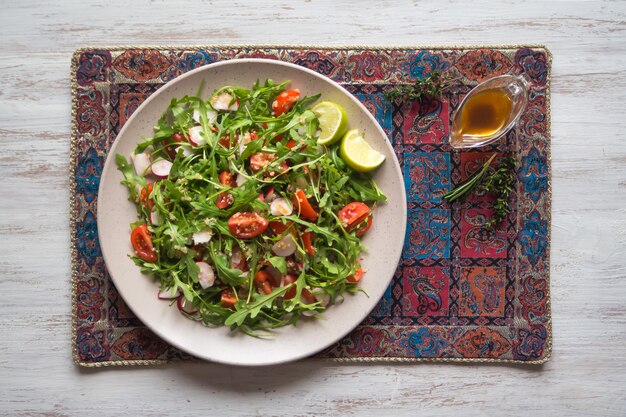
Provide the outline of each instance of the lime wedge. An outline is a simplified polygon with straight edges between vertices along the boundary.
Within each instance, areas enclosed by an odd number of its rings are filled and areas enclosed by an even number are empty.
[[[329,145],[339,141],[347,129],[347,116],[345,110],[339,105],[335,103],[327,101],[324,101],[314,106],[312,110],[318,118],[321,132],[317,143],[324,145]]]
[[[385,161],[385,156],[372,148],[365,140],[362,134],[356,129],[352,129],[345,134],[340,146],[340,155],[347,165],[356,171],[365,172],[370,171],[380,166]]]

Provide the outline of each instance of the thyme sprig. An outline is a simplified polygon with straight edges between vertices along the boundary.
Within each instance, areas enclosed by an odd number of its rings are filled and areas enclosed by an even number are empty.
[[[428,97],[436,98],[440,97],[446,88],[450,87],[453,81],[450,76],[443,76],[440,71],[434,69],[428,76],[423,79],[418,79],[412,84],[394,88],[391,90],[385,93],[386,98],[391,101],[396,99],[400,99],[405,101],[416,100],[420,101]]]
[[[489,169],[496,156],[495,152],[483,165],[481,168],[474,173],[464,182],[450,192],[443,196],[444,200],[450,203],[458,199],[467,197],[468,195],[476,190],[483,190],[494,195],[496,200],[493,206],[494,210],[493,217],[485,222],[485,226],[490,229],[497,225],[509,215],[510,211],[510,194],[512,193],[515,181],[515,174],[516,162],[514,158],[510,157],[505,157],[500,159],[496,168],[491,173]]]

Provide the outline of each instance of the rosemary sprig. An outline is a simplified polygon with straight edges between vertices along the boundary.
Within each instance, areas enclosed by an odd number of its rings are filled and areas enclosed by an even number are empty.
[[[449,76],[443,76],[438,70],[434,70],[426,77],[423,80],[417,79],[414,84],[406,85],[395,88],[385,93],[386,98],[390,101],[397,99],[408,100],[416,100],[420,101],[427,97],[437,98],[442,94],[445,89],[451,85],[452,81]]]
[[[480,169],[470,176],[470,178],[450,192],[443,196],[444,200],[450,203],[460,198],[464,198],[472,192],[477,189],[483,190],[496,196],[494,206],[494,213],[493,217],[485,222],[486,228],[492,228],[505,219],[510,212],[509,199],[511,193],[515,182],[515,173],[516,163],[514,158],[508,157],[500,159],[498,165],[494,171],[489,174],[489,168],[496,156],[495,152],[483,165]]]
[[[457,199],[467,196],[471,192],[481,183],[485,175],[487,174],[489,167],[496,156],[495,152],[483,165],[482,168],[470,176],[467,180],[450,192],[443,196],[444,200],[451,203]]]

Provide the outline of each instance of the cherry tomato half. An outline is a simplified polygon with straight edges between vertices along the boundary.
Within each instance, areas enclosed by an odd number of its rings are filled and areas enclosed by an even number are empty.
[[[355,235],[360,238],[361,237],[366,234],[367,231],[371,228],[373,220],[371,215],[368,217],[366,221],[361,222],[356,230]]]
[[[232,187],[236,187],[237,186],[236,181],[233,175],[228,171],[224,171],[220,172],[218,177],[221,184],[226,185],[228,185]]]
[[[254,281],[258,289],[265,294],[270,294],[272,291],[272,286],[271,282],[273,278],[271,274],[265,270],[260,270],[255,274]]]
[[[284,277],[283,282],[284,286],[286,286],[294,283],[295,282],[297,278],[292,274],[288,274]],[[291,299],[295,297],[296,293],[296,287],[294,284],[284,295],[285,300],[286,299]]]
[[[290,228],[291,228],[292,224],[291,222],[287,221],[284,224],[280,221],[271,221],[270,223],[269,221],[269,226],[273,233],[278,236],[281,235],[285,232]]]
[[[230,135],[224,135],[219,139],[218,143],[227,149],[231,149],[235,147],[236,146],[238,142],[238,138],[236,137],[231,140],[231,139]]]
[[[250,167],[253,172],[257,172],[263,169],[269,165],[276,157],[272,154],[265,153],[261,152],[253,154],[250,158]]]
[[[173,134],[170,140],[165,140],[162,142],[165,151],[169,158],[173,160],[176,156],[177,151],[176,147],[176,143],[182,143],[188,141],[182,133],[177,132]]]
[[[303,288],[301,294],[301,299],[303,299],[307,304],[311,304],[316,302],[318,300],[305,288]]]
[[[311,221],[316,221],[318,217],[318,214],[308,201],[305,194],[303,190],[297,189],[295,193],[293,198],[294,206],[299,214],[303,219]]]
[[[237,300],[233,291],[229,288],[223,290],[222,289],[220,302],[222,307],[227,308],[231,308],[235,305]]]
[[[221,193],[217,196],[215,204],[219,209],[224,209],[231,205],[234,201],[234,197],[229,193],[225,191]],[[228,185],[232,187],[236,187],[236,182],[232,174],[228,171],[222,171],[218,176],[220,183],[224,185]]]
[[[149,197],[153,190],[154,183],[149,183],[141,189],[140,196],[140,202],[149,210],[147,211],[152,211],[153,207],[154,207],[154,203],[150,197]]]
[[[362,268],[360,266],[354,273],[354,274],[347,277],[347,281],[351,283],[355,283],[359,282],[362,278],[364,274],[364,272]]]
[[[283,114],[288,112],[298,100],[300,96],[300,91],[297,89],[293,89],[291,90],[286,90],[280,93],[276,98],[272,104],[272,109],[274,112],[275,116],[279,116]]]
[[[314,233],[310,231],[306,232],[305,231],[302,235],[303,244],[306,251],[309,255],[314,256],[316,252],[315,249],[312,244]]]
[[[343,224],[347,231],[351,231],[355,228],[370,215],[370,208],[365,204],[361,202],[352,202],[347,205],[339,211],[338,216],[339,219]]]
[[[138,257],[139,257],[145,261],[153,263],[157,261],[157,256],[151,239],[151,235],[147,228],[147,224],[143,224],[136,227],[132,230],[130,239],[134,250]]]
[[[266,218],[254,212],[237,212],[229,218],[228,223],[229,230],[233,236],[243,239],[247,239],[255,237],[264,232],[268,226],[268,222]]]
[[[215,204],[217,208],[222,209],[224,209],[228,207],[234,202],[234,198],[230,193],[226,192],[222,192],[217,196]]]

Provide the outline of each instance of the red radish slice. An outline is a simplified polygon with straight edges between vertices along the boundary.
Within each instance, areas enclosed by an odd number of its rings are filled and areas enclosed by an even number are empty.
[[[236,100],[232,105],[231,102],[234,98],[229,94],[224,92],[219,94],[211,99],[211,104],[213,108],[217,110],[230,111],[237,111],[239,103]]]
[[[197,126],[190,128],[188,131],[189,137],[189,141],[192,145],[196,146],[200,146],[205,144],[206,143],[206,139],[204,136],[202,126]]]
[[[152,210],[150,214],[150,220],[152,224],[157,226],[161,225],[161,217],[157,211],[156,210]]]
[[[203,289],[206,289],[214,285],[215,280],[215,275],[213,269],[208,263],[201,261],[196,262],[200,270],[199,271],[198,279],[200,284]]]
[[[184,296],[180,296],[177,300],[177,306],[179,310],[180,311],[187,314],[192,315],[197,313],[199,311],[194,307],[193,307],[192,303],[185,298]]]
[[[239,248],[235,248],[232,252],[231,263],[231,268],[238,268],[243,258],[243,254]]]
[[[287,216],[292,214],[293,208],[291,204],[285,199],[281,197],[278,197],[273,200],[270,205],[270,211],[273,216]]]
[[[146,176],[144,175],[150,174],[151,163],[151,159],[149,154],[144,153],[138,154],[131,154],[131,159],[133,163],[134,168],[137,175]]]
[[[292,255],[296,251],[297,247],[295,242],[291,233],[289,233],[280,240],[274,244],[271,248],[272,252],[278,256],[285,257]]]
[[[202,231],[194,233],[192,237],[194,244],[201,244],[209,242],[211,239],[213,234],[211,229],[207,229]]]
[[[211,124],[215,122],[217,118],[217,112],[209,108],[206,112],[207,120],[209,124]],[[193,113],[193,120],[197,122],[197,123],[201,123],[201,115],[200,110],[196,109],[195,109]]]
[[[237,137],[237,142],[239,147],[238,150],[240,156],[244,151],[247,145],[248,144],[253,140],[250,132],[246,132],[246,133]]]
[[[152,164],[152,172],[158,177],[163,179],[168,177],[168,176],[173,165],[172,162],[163,159],[159,159],[161,160],[158,160]]]
[[[176,147],[176,152],[178,152],[179,149],[182,149],[183,156],[186,157],[193,155],[194,153],[193,149],[187,146],[180,146]]]
[[[238,187],[242,186],[247,180],[247,178],[243,175],[238,173],[236,179],[236,183]]]
[[[329,305],[330,301],[330,295],[324,292],[324,293],[319,294],[315,295],[316,299],[317,299],[321,306],[326,307]]]
[[[277,196],[274,190],[273,186],[269,188],[269,189],[265,195],[265,200],[267,203],[271,203],[273,200],[277,198]]]
[[[178,298],[181,294],[180,290],[176,287],[170,287],[172,288],[168,288],[160,290],[157,295],[159,299],[164,300],[170,300]]]

